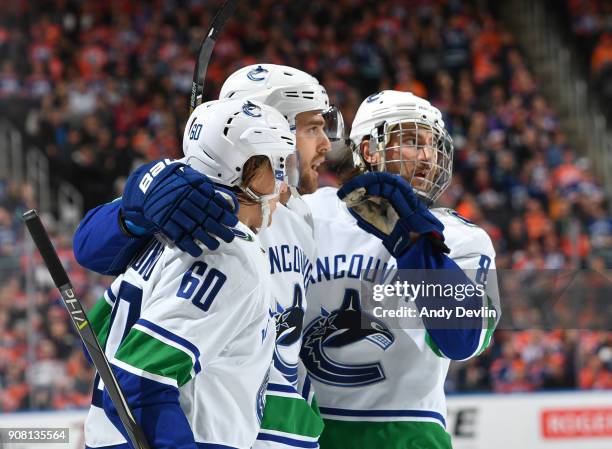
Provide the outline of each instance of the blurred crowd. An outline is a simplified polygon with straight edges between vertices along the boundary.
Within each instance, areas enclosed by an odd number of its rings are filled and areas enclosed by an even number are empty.
[[[287,63],[317,76],[350,124],[362,99],[380,89],[404,89],[431,100],[441,111],[456,146],[454,182],[440,201],[484,228],[495,242],[498,268],[529,271],[586,269],[602,271],[612,267],[612,222],[609,203],[580,148],[573,148],[553,109],[539,93],[537,83],[512,35],[481,2],[452,0],[385,1],[339,0],[333,2],[256,0],[243,2],[217,43],[206,81],[205,97],[215,98],[224,79],[237,68],[256,62]],[[120,195],[120,181],[142,160],[179,156],[181,131],[187,116],[194,55],[219,2],[166,0],[147,2],[49,0],[34,8],[24,1],[5,2],[0,24],[0,103],[25,104],[20,118],[24,130],[49,156],[52,177],[64,177],[81,189],[87,208]],[[92,377],[59,299],[38,260],[28,257],[18,214],[33,202],[28,185],[16,186],[4,180],[0,194],[0,262],[8,267],[0,270],[0,409],[6,411],[27,408],[62,408],[86,405]],[[543,323],[520,318],[531,311],[509,309],[515,323],[529,323],[516,330],[497,330],[492,347],[479,358],[452,366],[447,385],[449,391],[529,391],[554,388],[612,388],[612,333],[593,330],[537,331]],[[110,281],[85,271],[74,262],[69,235],[53,235],[79,294],[90,305]],[[338,185],[338,173],[347,168],[347,154],[340,149],[333,151],[320,176],[323,185]],[[28,353],[27,340],[34,338],[34,350]],[[28,309],[27,296],[34,298],[34,306]],[[588,328],[588,315],[581,327]]]
[[[0,178],[0,412],[28,409],[60,409],[87,406],[90,402],[93,371],[83,357],[80,341],[74,332],[66,309],[39,255],[33,251],[33,244],[25,238],[21,215],[36,205],[31,186],[26,183],[20,185]],[[56,233],[52,215],[42,217],[56,247],[58,254],[86,308],[91,308],[111,280],[86,271],[76,263],[72,251],[71,236]]]
[[[567,13],[570,19],[573,34],[581,54],[589,58],[588,62],[593,91],[597,92],[600,96],[602,104],[608,116],[608,120],[612,122],[612,3],[605,0],[567,0]]]

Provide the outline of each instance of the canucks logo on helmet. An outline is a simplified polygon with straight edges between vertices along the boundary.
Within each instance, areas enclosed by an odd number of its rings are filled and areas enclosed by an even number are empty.
[[[369,103],[371,103],[377,100],[382,96],[384,92],[378,92],[367,97],[366,101]]]
[[[355,364],[341,363],[334,360],[326,353],[326,348],[344,347],[365,340],[375,345],[384,351],[392,345],[395,338],[390,329],[380,320],[362,310],[358,291],[353,289],[347,289],[340,308],[331,312],[322,309],[322,316],[309,324],[304,333],[302,349],[300,355],[310,375],[321,382],[341,387],[356,387],[376,383],[385,379],[385,375],[380,362],[375,362]]]
[[[262,113],[260,107],[250,101],[248,101],[243,105],[242,109],[244,113],[248,116],[255,117],[261,117]]]
[[[249,79],[253,81],[262,81],[266,79],[267,75],[266,75],[269,71],[260,65],[248,72],[247,77]]]

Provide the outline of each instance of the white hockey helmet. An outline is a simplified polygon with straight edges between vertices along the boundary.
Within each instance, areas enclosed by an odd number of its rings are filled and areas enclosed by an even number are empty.
[[[285,116],[293,132],[297,114],[310,111],[321,111],[326,123],[325,130],[327,136],[332,142],[344,138],[344,125],[341,113],[337,107],[329,104],[329,99],[325,89],[314,77],[300,70],[288,66],[273,64],[253,64],[238,70],[228,77],[222,86],[219,98],[240,98],[260,101],[279,110]]]
[[[427,101],[409,92],[386,90],[369,96],[361,104],[355,116],[350,135],[354,164],[369,171],[388,171],[390,164],[401,168],[400,174],[415,186],[415,190],[428,204],[432,204],[446,189],[450,183],[452,174],[453,154],[452,140],[446,130],[441,112]],[[428,163],[405,160],[403,151],[397,151],[399,159],[388,159],[387,152],[395,148],[399,149],[406,146],[416,147],[418,151],[429,148],[432,154]],[[370,155],[378,153],[378,162],[374,164],[367,162],[363,157],[360,146],[364,139],[369,141],[368,151]],[[406,164],[413,166],[411,173],[403,173]],[[388,145],[395,133],[394,142],[398,142],[394,148]],[[414,140],[409,143],[405,141],[407,134]],[[423,130],[429,138],[425,142]]]
[[[268,201],[277,197],[286,175],[287,158],[295,152],[295,140],[284,117],[274,108],[256,101],[240,99],[205,102],[195,109],[189,118],[184,131],[183,144],[184,162],[205,175],[214,182],[223,186],[240,188],[251,199],[262,204],[263,227],[267,226],[269,213]],[[266,156],[270,161],[276,180],[276,188],[272,195],[258,195],[242,183],[243,165],[253,156]]]
[[[281,175],[277,171],[284,173],[284,163],[287,157],[294,152],[295,146],[294,138],[285,119],[276,109],[256,101],[238,99],[207,102],[197,107],[189,118],[183,135],[183,150],[187,163],[195,169],[206,175],[215,183],[229,187],[240,186],[242,179],[242,169],[246,161],[253,156],[263,155],[269,158],[277,178]]]

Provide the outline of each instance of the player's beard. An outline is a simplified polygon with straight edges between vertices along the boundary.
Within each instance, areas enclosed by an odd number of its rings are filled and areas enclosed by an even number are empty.
[[[313,170],[313,169],[309,167],[300,171],[299,184],[298,190],[301,195],[309,194],[313,193],[317,190],[318,186],[318,173]]]

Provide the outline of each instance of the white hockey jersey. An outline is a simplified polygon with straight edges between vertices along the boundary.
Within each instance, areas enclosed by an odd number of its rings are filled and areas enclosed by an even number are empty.
[[[115,280],[105,295],[113,306],[108,333],[105,337],[105,351],[111,363],[135,375],[178,388],[180,405],[192,429],[196,442],[222,447],[248,449],[256,439],[263,413],[266,386],[273,355],[275,330],[271,310],[272,301],[266,255],[258,238],[245,226],[239,223],[236,228],[237,238],[230,244],[223,243],[215,252],[206,251],[198,258],[193,258],[175,248],[168,248],[153,240],[143,252],[135,258],[126,272]],[[86,446],[93,448],[122,444],[126,442],[106,417],[99,401],[101,385],[99,381],[85,426]]]
[[[310,406],[308,391],[302,397],[302,384],[298,385],[299,354],[301,346],[304,315],[307,307],[307,290],[312,268],[312,263],[315,259],[315,245],[312,228],[304,219],[302,215],[307,207],[299,198],[292,198],[286,206],[279,204],[274,214],[271,226],[259,234],[262,244],[266,248],[273,300],[273,311],[276,322],[276,344],[274,352],[274,361],[266,394],[266,404],[261,430],[252,449],[299,447],[315,448],[323,426],[318,410]],[[297,202],[299,214],[290,208]]]
[[[395,425],[400,422],[425,422],[445,427],[446,407],[443,387],[450,361],[428,337],[425,329],[404,330],[395,328],[383,318],[357,312],[361,282],[384,283],[396,268],[396,261],[383,246],[380,239],[362,230],[336,195],[336,188],[323,188],[303,198],[312,210],[317,241],[317,259],[313,267],[309,290],[309,305],[306,315],[302,359],[312,379],[325,426],[321,443],[322,448],[365,448],[448,447],[419,443],[406,443],[407,433],[414,432],[414,439],[422,431]],[[463,270],[494,269],[494,251],[488,235],[480,228],[468,222],[449,209],[432,209],[433,214],[445,225],[445,242],[451,250],[449,255]],[[488,345],[494,324],[487,320],[487,327],[481,331],[480,345],[472,355],[476,355]],[[496,296],[497,283],[492,279],[487,285],[487,295]]]

